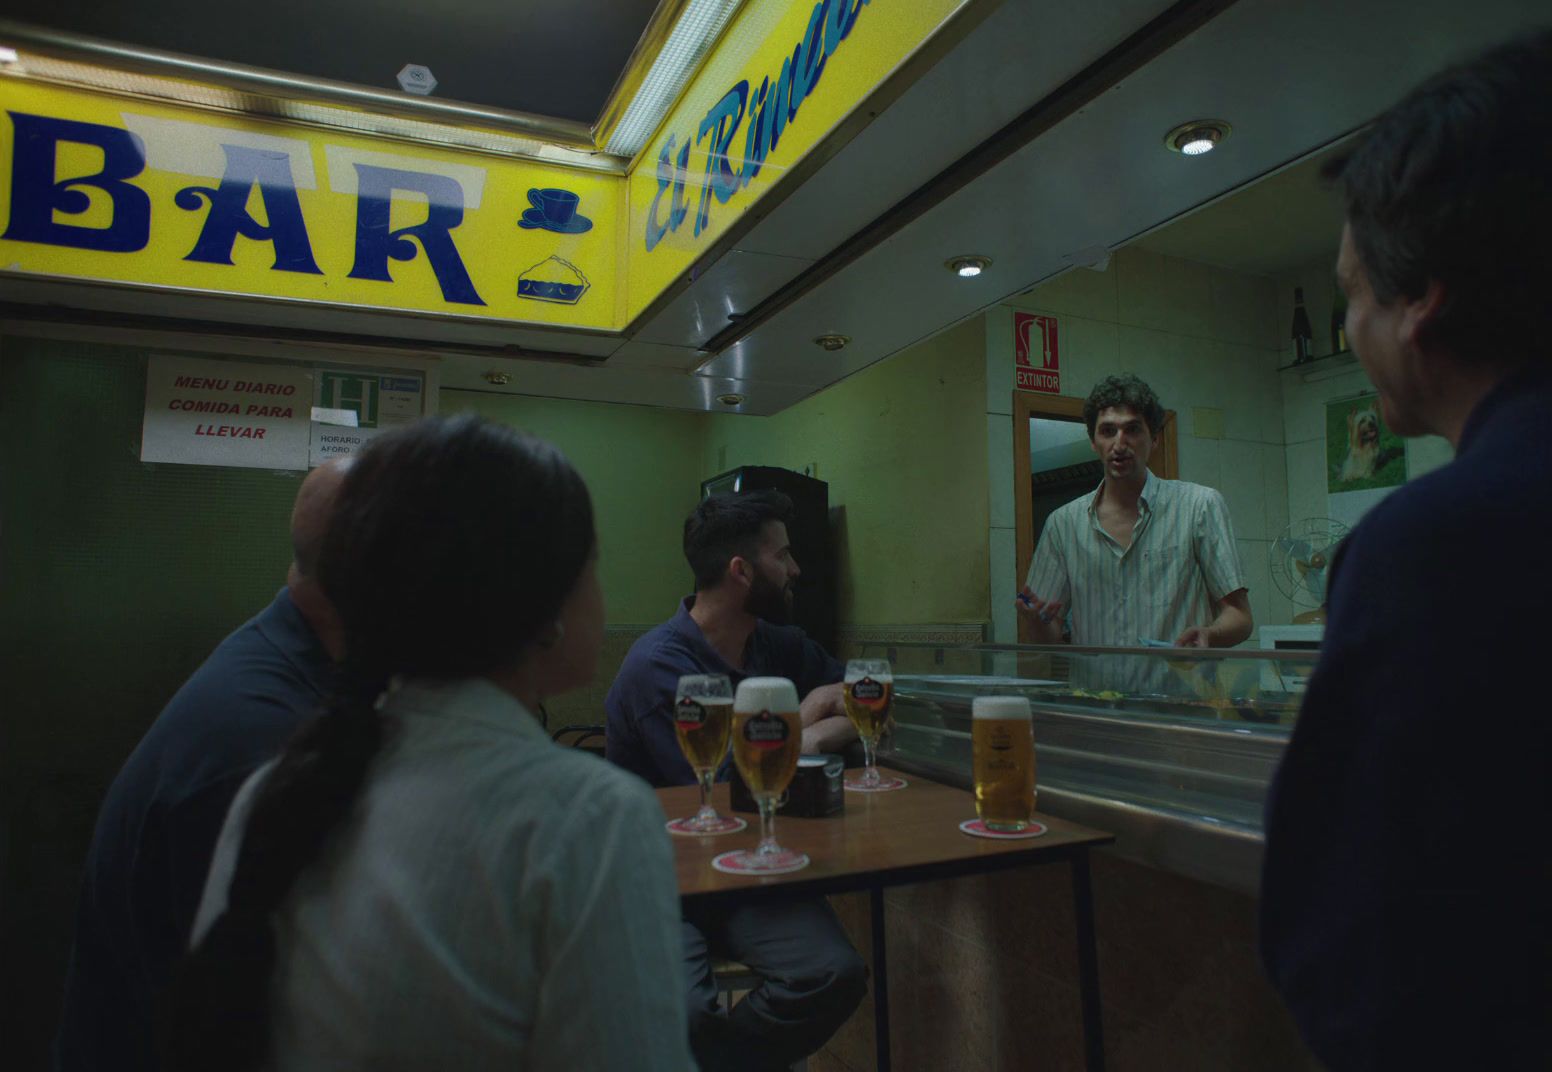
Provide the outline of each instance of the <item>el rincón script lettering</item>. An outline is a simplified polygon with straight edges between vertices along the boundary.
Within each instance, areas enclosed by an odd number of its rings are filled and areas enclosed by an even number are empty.
[[[706,141],[705,173],[691,233],[698,237],[709,224],[711,198],[724,205],[759,174],[768,155],[775,150],[787,126],[796,122],[801,107],[818,86],[828,60],[853,30],[862,10],[871,0],[821,0],[812,10],[805,31],[774,77],[767,74],[753,93],[748,80],[739,81],[704,115],[693,138],[671,133],[660,148],[657,159],[657,189],[646,214],[644,243],[650,253],[668,233],[677,231],[691,211],[684,194],[689,180],[691,150]],[[742,163],[734,170],[730,151],[741,127],[744,131]],[[666,194],[670,200],[665,214],[663,203]]]

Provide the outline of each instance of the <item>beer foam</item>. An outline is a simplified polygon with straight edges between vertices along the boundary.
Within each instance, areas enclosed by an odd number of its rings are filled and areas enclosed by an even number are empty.
[[[738,712],[757,712],[763,710],[781,713],[797,712],[800,707],[795,686],[790,679],[778,677],[747,678],[738,685],[734,707]]]
[[[1009,719],[1032,720],[1029,698],[1020,696],[976,696],[972,702],[972,719]]]

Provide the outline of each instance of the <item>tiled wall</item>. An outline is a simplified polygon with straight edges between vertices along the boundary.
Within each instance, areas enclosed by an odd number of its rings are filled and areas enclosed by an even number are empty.
[[[1338,360],[1280,372],[1286,457],[1289,519],[1328,517],[1325,440],[1325,407],[1328,402],[1372,391],[1372,385],[1355,359]],[[1290,310],[1294,287],[1303,287],[1310,319],[1315,326],[1316,353],[1321,356],[1331,351],[1328,326],[1333,292],[1330,264],[1319,261],[1276,280],[1277,294],[1286,296]],[[1454,455],[1449,443],[1440,437],[1425,437],[1406,441],[1408,480],[1448,462]]]
[[[1116,253],[1104,272],[1078,268],[987,313],[988,445],[992,498],[992,603],[998,639],[1012,638],[1014,625],[1008,597],[1015,589],[1011,403],[1014,375],[1012,323],[1016,309],[1057,315],[1062,395],[1084,397],[1097,380],[1113,372],[1133,372],[1151,384],[1166,407],[1177,412],[1180,478],[1218,488],[1228,503],[1257,624],[1289,621],[1292,611],[1287,600],[1272,587],[1267,561],[1270,544],[1288,522],[1287,468],[1284,459],[1283,410],[1277,368],[1282,361],[1276,285],[1272,280],[1167,257],[1134,246]]]
[[[1051,864],[1006,873],[903,887],[885,894],[893,1066],[903,1072],[991,1072],[1035,1069],[1058,1072],[1084,1067],[1070,879],[1066,864]],[[1102,852],[1093,855],[1094,904],[1107,1067],[1118,1072],[1214,1069],[1265,1072],[1313,1072],[1318,1068],[1261,972],[1255,957],[1255,902],[1252,898],[1132,863]],[[810,1072],[864,1072],[875,1067],[872,993],[860,1010],[809,1064]],[[831,898],[853,942],[871,961],[868,897],[862,894]]]

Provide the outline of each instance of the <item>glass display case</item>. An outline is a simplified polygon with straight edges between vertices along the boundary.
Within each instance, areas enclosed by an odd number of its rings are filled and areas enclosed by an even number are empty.
[[[1268,787],[1289,735],[1316,652],[1302,651],[1051,647],[980,645],[960,647],[901,643],[861,645],[860,656],[890,658],[894,666],[894,726],[880,753],[882,762],[956,784],[970,785],[970,709],[976,695],[1027,696],[1033,708],[1039,810],[1116,832],[1120,850],[1137,859],[1235,888],[1254,890],[1259,870],[1262,812]]]

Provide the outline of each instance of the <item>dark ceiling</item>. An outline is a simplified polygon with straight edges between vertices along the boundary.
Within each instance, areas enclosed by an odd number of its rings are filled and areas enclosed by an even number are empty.
[[[427,65],[439,82],[434,96],[589,123],[597,116],[657,4],[657,0],[353,0],[265,0],[259,3],[209,3],[199,0],[7,0],[6,18],[193,56],[396,90],[396,75],[406,62]]]

